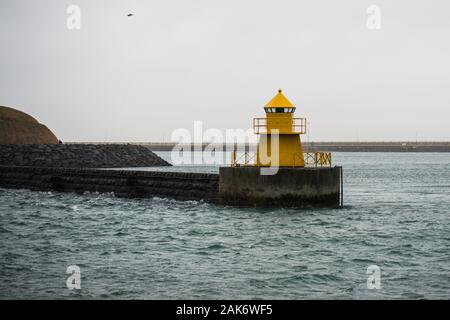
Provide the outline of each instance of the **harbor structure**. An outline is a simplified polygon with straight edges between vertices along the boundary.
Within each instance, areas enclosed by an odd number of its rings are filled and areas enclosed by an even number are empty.
[[[277,95],[263,107],[267,117],[261,118],[254,118],[253,123],[254,133],[259,135],[259,142],[257,146],[256,161],[256,166],[270,166],[277,165],[281,167],[304,167],[305,163],[300,136],[306,133],[306,118],[294,118],[295,107],[283,94],[280,88]],[[267,153],[267,157],[263,156]]]
[[[278,94],[264,106],[266,118],[256,118],[253,123],[254,131],[259,137],[256,154],[250,155],[247,150],[240,156],[234,150],[231,165],[219,167],[219,174],[209,174],[182,172],[146,172],[138,169],[132,170],[104,170],[98,168],[113,168],[153,166],[171,166],[144,146],[122,145],[25,144],[0,144],[0,187],[13,188],[28,188],[34,190],[53,190],[61,192],[111,192],[118,196],[129,197],[165,197],[183,200],[202,200],[216,204],[258,207],[294,207],[298,208],[314,206],[327,207],[338,207],[343,205],[343,182],[342,167],[331,166],[331,153],[318,151],[310,152],[303,151],[300,135],[306,133],[306,119],[293,117],[296,107],[279,90]]]
[[[342,167],[332,167],[331,153],[322,151],[304,152],[302,146],[300,135],[306,133],[306,118],[294,118],[295,107],[293,103],[288,100],[280,89],[275,97],[264,106],[266,117],[253,119],[253,132],[259,136],[256,152],[252,154],[247,151],[239,154],[236,149],[232,153],[231,166],[220,168],[219,187],[219,195],[222,203],[234,205],[254,206],[298,207],[317,206],[333,206],[337,207],[343,204],[343,184]]]

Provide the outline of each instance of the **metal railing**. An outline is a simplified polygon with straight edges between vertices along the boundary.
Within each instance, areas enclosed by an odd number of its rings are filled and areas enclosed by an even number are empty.
[[[307,152],[303,153],[304,157],[304,166],[325,167],[331,167],[332,161],[331,152],[323,152],[319,151],[317,152]],[[244,152],[240,154],[236,151],[232,151],[231,156],[231,167],[248,166],[256,166],[256,153]],[[292,166],[295,167],[297,163],[299,165],[303,164],[302,158],[300,153],[294,153],[293,157],[294,157]]]
[[[274,121],[276,124],[270,125],[269,129],[278,129],[280,134],[286,133],[297,134],[306,134],[306,118],[291,118],[283,119],[281,118],[277,121],[280,121],[279,127],[277,127],[276,120],[272,119],[269,121]],[[253,130],[255,134],[268,133],[267,118],[253,118]]]
[[[318,151],[316,152],[305,152],[304,154],[305,166],[313,166],[318,167],[318,166],[322,167],[327,166],[331,166],[332,163],[331,152],[324,152]]]
[[[251,154],[247,151],[239,155],[237,151],[232,151],[231,156],[231,166],[233,167],[246,166],[254,166],[256,162],[255,155],[256,157],[256,153]]]

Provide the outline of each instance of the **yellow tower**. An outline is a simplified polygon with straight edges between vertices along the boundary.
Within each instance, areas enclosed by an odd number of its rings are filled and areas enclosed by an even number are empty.
[[[296,107],[283,95],[281,88],[277,95],[265,105],[264,109],[266,114],[266,118],[254,118],[253,123],[254,133],[260,136],[257,148],[256,161],[256,166],[261,167],[273,166],[286,167],[305,167],[305,161],[300,138],[300,134],[306,134],[306,118],[293,118]]]

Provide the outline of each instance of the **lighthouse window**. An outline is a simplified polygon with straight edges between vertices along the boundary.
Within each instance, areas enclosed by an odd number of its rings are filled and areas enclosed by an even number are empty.
[[[275,108],[265,108],[266,113],[291,113],[295,111],[295,108],[289,108],[277,107]]]

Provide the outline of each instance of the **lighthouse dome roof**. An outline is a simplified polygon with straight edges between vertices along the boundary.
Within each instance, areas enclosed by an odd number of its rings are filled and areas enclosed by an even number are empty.
[[[286,108],[293,108],[294,106],[283,94],[281,89],[279,89],[278,92],[278,94],[271,99],[264,107],[265,108],[275,108],[279,107]]]

